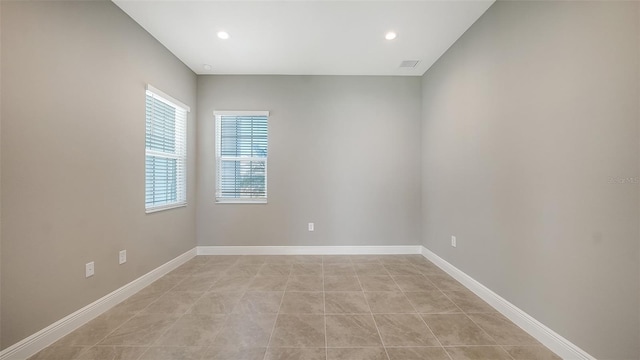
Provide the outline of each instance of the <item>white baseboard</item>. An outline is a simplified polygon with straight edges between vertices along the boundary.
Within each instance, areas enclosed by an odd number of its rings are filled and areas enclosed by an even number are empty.
[[[453,277],[481,298],[514,323],[520,327],[558,355],[564,359],[596,360],[595,358],[580,348],[546,326],[485,286],[437,255],[426,248],[422,246],[422,255]]]
[[[365,255],[388,254],[421,254],[422,245],[403,245],[399,246],[197,246],[197,255]]]
[[[150,284],[191,259],[196,255],[196,249],[194,248],[175,258],[144,275],[71,314],[30,336],[0,352],[0,360],[24,360],[45,348],[126,299]]]

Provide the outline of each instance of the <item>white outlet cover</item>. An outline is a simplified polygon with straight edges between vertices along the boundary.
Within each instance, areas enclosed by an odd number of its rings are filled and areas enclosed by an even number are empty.
[[[456,236],[451,236],[451,246],[453,247],[457,247],[457,240]]]
[[[95,265],[94,267],[94,262],[90,262],[85,265],[85,275],[86,277],[90,277],[94,275]]]
[[[308,222],[308,231],[312,232],[313,230],[314,232],[314,223],[310,222],[309,224]]]
[[[123,264],[126,263],[127,259],[127,257],[126,250],[121,250],[119,253],[119,264]]]

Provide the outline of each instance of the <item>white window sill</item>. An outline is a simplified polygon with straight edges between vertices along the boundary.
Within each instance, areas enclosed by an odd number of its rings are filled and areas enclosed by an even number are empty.
[[[258,199],[254,200],[246,199],[224,199],[226,198],[221,199],[217,198],[219,199],[216,199],[216,204],[267,204],[267,199]]]
[[[145,209],[146,214],[158,212],[166,210],[174,209],[175,208],[186,207],[187,203],[179,203],[175,204],[172,204],[161,206],[150,208]]]

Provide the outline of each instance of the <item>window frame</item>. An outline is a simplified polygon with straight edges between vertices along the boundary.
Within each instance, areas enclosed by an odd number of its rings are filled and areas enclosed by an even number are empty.
[[[214,111],[215,127],[215,157],[216,161],[215,166],[216,175],[215,184],[215,204],[268,204],[268,167],[269,121],[270,111]],[[221,156],[221,121],[223,116],[263,116],[267,117],[267,155],[264,157],[248,157],[226,156]],[[233,161],[245,161],[264,162],[264,186],[265,190],[264,197],[252,198],[248,197],[232,198],[227,198],[219,196],[221,189],[222,173],[220,170],[222,160]]]
[[[170,106],[176,110],[174,140],[177,144],[180,136],[183,143],[175,149],[173,153],[155,150],[147,148],[146,131],[146,123],[147,115],[145,107],[145,174],[144,178],[145,182],[144,188],[145,190],[145,212],[146,214],[187,206],[187,180],[188,140],[187,136],[188,116],[190,111],[190,107],[149,84],[147,84],[145,94],[145,103],[146,105],[147,95]],[[147,156],[170,159],[176,159],[176,201],[159,205],[147,205]],[[184,116],[178,116],[177,111],[183,112]],[[185,121],[180,125],[178,121]]]

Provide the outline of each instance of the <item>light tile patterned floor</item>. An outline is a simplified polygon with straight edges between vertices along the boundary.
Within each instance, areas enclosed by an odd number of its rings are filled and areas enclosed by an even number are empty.
[[[560,359],[456,281],[420,255],[348,256],[292,256],[198,256],[99,317],[34,356],[30,360],[210,360],[279,360],[283,359],[314,360],[402,360],[425,359],[448,360],[476,359],[501,360]]]

